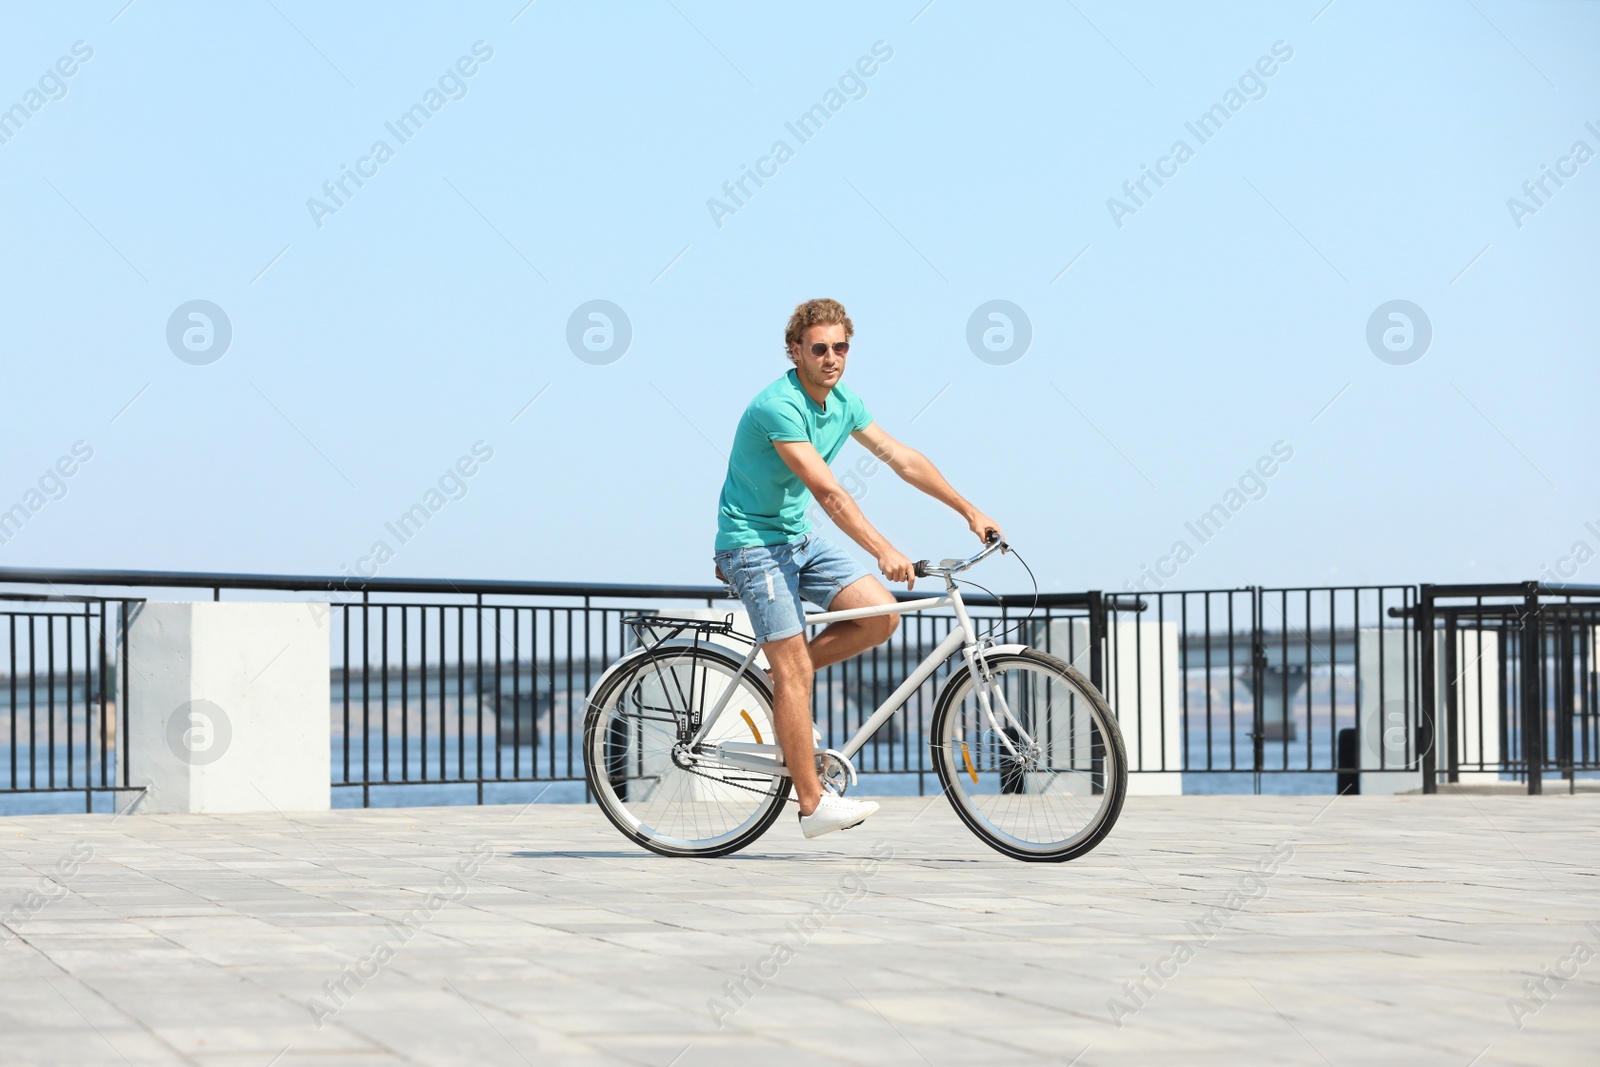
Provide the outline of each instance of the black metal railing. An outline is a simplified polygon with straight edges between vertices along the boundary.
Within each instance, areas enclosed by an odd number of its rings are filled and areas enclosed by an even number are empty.
[[[721,586],[640,585],[150,572],[0,570],[0,583],[85,587],[131,586],[153,591],[203,589],[219,600],[224,592],[263,595],[318,593],[329,601],[331,625],[331,780],[335,790],[358,789],[364,806],[394,787],[441,786],[467,790],[480,804],[494,787],[523,783],[583,781],[581,742],[587,693],[607,666],[632,646],[624,616],[690,610],[732,611],[739,606]],[[835,746],[850,736],[955,622],[947,613],[909,615],[889,643],[821,673],[814,691],[815,719]],[[1098,594],[1056,594],[998,597],[975,592],[965,598],[974,618],[1000,635],[1042,632],[1041,646],[1062,643],[1092,677],[1099,679],[1099,659],[1084,652],[1102,613]],[[915,694],[897,722],[877,735],[857,763],[864,773],[916,774],[920,790],[931,772],[925,738],[933,697],[949,664]],[[1052,622],[1079,619],[1074,636],[1055,634]],[[411,789],[412,795],[442,801],[443,795]],[[128,781],[125,751],[118,780]]]
[[[1137,604],[1110,602],[1104,640],[1104,693],[1117,712],[1134,771],[1251,774],[1296,774],[1332,774],[1415,769],[1417,765],[1415,734],[1418,718],[1414,635],[1408,613],[1416,601],[1415,586],[1348,586],[1139,592]]]
[[[4,673],[0,675],[0,794],[83,792],[85,811],[93,810],[93,795],[127,787],[126,758],[128,678],[117,666],[126,662],[126,624],[132,600],[52,594],[0,593],[0,641],[4,641]]]
[[[1264,776],[1406,771],[1426,789],[1476,774],[1526,779],[1536,792],[1541,773],[1600,770],[1600,691],[1595,674],[1600,591],[1522,586],[1351,586],[1064,594],[966,597],[972,616],[1001,640],[1030,643],[1076,666],[1103,691],[1122,725],[1133,774],[1248,775],[1259,791]],[[627,615],[735,610],[723,587],[92,571],[0,571],[0,586],[51,587],[52,595],[0,592],[9,657],[0,688],[4,792],[93,791],[127,787],[128,696],[127,597],[65,596],[60,590],[138,587],[153,594],[195,589],[265,598],[314,594],[330,603],[332,784],[369,803],[443,799],[412,786],[448,786],[480,802],[505,796],[499,785],[582,781],[581,741],[586,695],[607,666],[632,647]],[[888,643],[818,674],[813,715],[830,746],[842,745],[955,623],[949,611],[907,615]],[[915,775],[919,792],[931,784],[926,731],[949,663],[927,681],[857,758],[862,774]]]
[[[366,589],[358,602],[333,604],[333,786],[361,788],[364,804],[376,789],[403,785],[471,786],[480,803],[487,787],[519,782],[583,780],[581,744],[587,695],[610,663],[633,647],[634,635],[623,619],[636,615],[734,611],[739,606],[721,587],[617,587],[562,603],[544,593],[508,583],[464,597],[419,599],[410,590]],[[813,716],[829,745],[841,745],[955,624],[951,614],[910,614],[886,644],[820,673],[813,691]],[[938,685],[953,664],[946,664],[909,699],[905,710],[864,749],[856,764],[862,773],[917,774],[920,791],[930,775],[926,731]],[[972,615],[999,635],[1018,630],[1012,599],[977,595],[968,600]],[[1088,598],[1081,595],[1043,596],[1027,626],[1049,628],[1050,620],[1088,618]]]

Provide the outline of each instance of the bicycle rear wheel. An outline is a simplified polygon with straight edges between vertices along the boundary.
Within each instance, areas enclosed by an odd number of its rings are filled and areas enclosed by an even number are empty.
[[[603,682],[592,698],[585,720],[584,753],[588,786],[607,818],[627,837],[651,851],[670,856],[716,856],[734,852],[759,837],[781,813],[792,785],[789,777],[709,764],[686,750],[692,722],[711,710],[731,684],[735,689],[709,740],[777,743],[771,715],[772,697],[762,676],[738,673],[740,662],[715,646],[703,643],[666,644],[642,653]]]
[[[1106,836],[1117,819],[1126,792],[1127,764],[1123,743],[1112,713],[1094,686],[1061,660],[1032,650],[985,657],[993,678],[989,712],[984,711],[971,670],[963,665],[942,688],[931,724],[931,752],[943,788],[961,820],[992,848],[1020,860],[1058,862],[1086,854]]]

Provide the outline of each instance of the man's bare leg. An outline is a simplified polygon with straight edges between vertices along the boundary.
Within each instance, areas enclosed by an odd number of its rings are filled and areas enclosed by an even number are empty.
[[[815,811],[822,797],[822,789],[815,765],[811,700],[814,669],[804,633],[762,644],[774,685],[774,724],[779,744],[792,779],[801,814],[808,815]]]
[[[893,614],[836,622],[828,625],[810,642],[809,651],[813,670],[820,670],[827,666],[850,658],[889,639],[899,625],[899,615]],[[839,592],[829,604],[829,611],[848,610],[894,603],[894,595],[875,577],[868,575],[857,580]]]
[[[832,623],[808,644],[804,634],[762,644],[774,685],[774,726],[803,816],[813,813],[821,799],[822,789],[815,765],[811,694],[815,670],[849,658],[888,639],[898,626],[898,614]],[[893,595],[875,578],[866,575],[835,595],[828,610],[843,610],[894,603]],[[804,759],[792,759],[791,753],[804,753]]]

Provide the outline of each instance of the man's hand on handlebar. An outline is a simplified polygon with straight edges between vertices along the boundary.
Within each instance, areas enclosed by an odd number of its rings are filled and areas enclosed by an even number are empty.
[[[889,548],[880,556],[878,563],[881,571],[887,581],[892,583],[905,582],[909,591],[914,586],[915,576],[912,561],[894,549]]]
[[[996,539],[1004,540],[1003,532],[996,522],[980,512],[973,515],[969,522],[969,527],[976,536],[986,544]]]

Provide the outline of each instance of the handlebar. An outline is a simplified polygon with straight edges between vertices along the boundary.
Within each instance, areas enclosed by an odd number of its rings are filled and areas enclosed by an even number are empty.
[[[948,576],[970,568],[997,550],[1005,552],[1010,546],[996,535],[979,552],[966,559],[944,559],[937,565],[926,559],[917,561],[914,565],[915,577]]]

